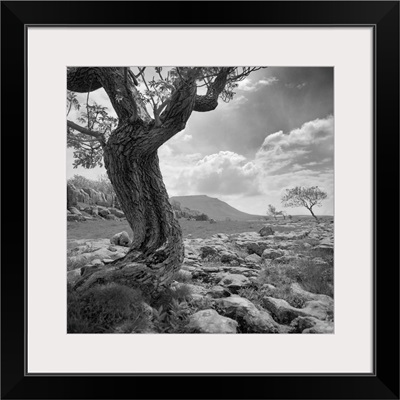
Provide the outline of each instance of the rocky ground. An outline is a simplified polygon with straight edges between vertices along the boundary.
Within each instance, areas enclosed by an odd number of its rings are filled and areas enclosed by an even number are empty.
[[[333,220],[318,223],[308,220],[297,222],[271,221],[258,232],[248,232],[236,234],[216,234],[206,239],[185,239],[185,260],[172,285],[172,296],[171,305],[144,305],[143,309],[151,322],[142,329],[126,328],[126,323],[113,326],[112,332],[134,332],[156,333],[160,332],[221,333],[334,333],[333,269]],[[68,247],[67,275],[69,284],[76,282],[87,268],[100,268],[127,253],[130,239],[126,233],[120,233],[109,239],[83,240],[69,240]],[[276,226],[285,224],[285,232],[276,232]]]

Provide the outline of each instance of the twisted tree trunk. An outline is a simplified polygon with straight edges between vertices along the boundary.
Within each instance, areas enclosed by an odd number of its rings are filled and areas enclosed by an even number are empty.
[[[175,217],[161,174],[157,152],[160,146],[184,128],[193,110],[200,111],[210,111],[216,107],[219,93],[223,90],[230,68],[222,68],[221,73],[215,81],[215,85],[203,96],[196,95],[196,80],[198,71],[195,67],[177,87],[162,114],[155,121],[150,117],[132,82],[127,82],[125,68],[71,68],[68,72],[67,86],[69,90],[80,92],[89,91],[104,87],[119,118],[119,125],[106,142],[102,142],[105,166],[121,207],[133,231],[133,241],[129,251],[125,257],[96,271],[88,271],[75,284],[76,290],[85,290],[97,284],[113,282],[140,288],[151,294],[170,283],[176,271],[180,269],[184,252],[181,229]],[[83,133],[102,139],[100,133],[91,133],[81,127]],[[69,122],[68,125],[76,129],[76,124]]]
[[[131,286],[139,286],[147,292],[152,292],[170,283],[183,260],[184,251],[180,226],[175,217],[161,174],[157,153],[152,147],[150,142],[144,142],[144,146],[139,146],[135,138],[140,137],[139,131],[146,135],[146,127],[129,124],[117,129],[116,134],[111,137],[104,149],[104,159],[109,178],[113,186],[122,209],[133,231],[133,241],[129,251],[125,257],[89,275],[83,276],[76,286],[80,291],[99,283],[116,282]]]

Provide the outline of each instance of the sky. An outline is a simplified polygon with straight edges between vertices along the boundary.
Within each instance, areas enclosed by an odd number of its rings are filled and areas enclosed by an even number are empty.
[[[281,198],[286,189],[298,186],[317,186],[328,193],[328,197],[314,212],[318,215],[333,215],[334,193],[334,150],[333,67],[269,67],[252,73],[234,90],[236,94],[228,104],[221,100],[214,111],[203,113],[193,112],[185,128],[159,148],[160,167],[169,196],[203,194],[217,198],[244,212],[265,216],[269,203],[291,215],[311,214],[304,208],[283,208]],[[67,149],[67,179],[77,174],[93,179],[106,172],[104,168],[85,169],[72,167],[73,157],[71,149]],[[111,114],[112,108],[104,89],[91,92],[89,102],[94,101],[108,107]],[[86,103],[86,94],[78,94],[81,104]],[[73,121],[76,113],[68,115]]]

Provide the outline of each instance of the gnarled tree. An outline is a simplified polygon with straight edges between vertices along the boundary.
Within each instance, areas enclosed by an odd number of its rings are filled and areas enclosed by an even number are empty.
[[[260,67],[180,67],[169,69],[166,75],[161,67],[154,67],[154,76],[151,80],[145,68],[138,68],[136,75],[132,68],[118,67],[76,67],[67,69],[67,89],[73,92],[88,93],[103,87],[118,117],[118,121],[104,121],[105,117],[98,108],[87,109],[87,127],[77,124],[71,120],[67,121],[69,141],[77,150],[81,158],[81,165],[89,166],[100,162],[99,154],[104,157],[104,164],[120,204],[133,231],[132,246],[125,257],[95,272],[85,274],[74,286],[80,291],[97,283],[117,282],[130,286],[140,286],[150,292],[169,284],[183,261],[183,246],[181,229],[174,215],[161,174],[157,152],[159,147],[183,129],[193,112],[209,112],[217,107],[219,98],[227,102],[232,99],[238,82]],[[81,142],[86,148],[79,147]]]
[[[313,209],[314,205],[318,207],[322,206],[322,200],[327,199],[327,193],[323,191],[317,186],[307,187],[302,187],[298,186],[290,189],[286,189],[285,194],[282,196],[281,201],[285,207],[304,207],[309,210],[309,211],[316,220],[319,221],[318,217],[314,214]]]

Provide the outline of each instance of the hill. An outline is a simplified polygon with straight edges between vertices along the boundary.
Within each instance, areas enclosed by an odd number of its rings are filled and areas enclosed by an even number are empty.
[[[193,210],[197,210],[216,220],[224,220],[228,219],[240,221],[249,220],[257,220],[264,217],[259,215],[254,215],[245,213],[238,210],[226,203],[216,198],[212,198],[206,195],[193,195],[191,196],[175,196],[171,197],[171,200],[177,200],[181,205],[181,207],[185,207]]]

